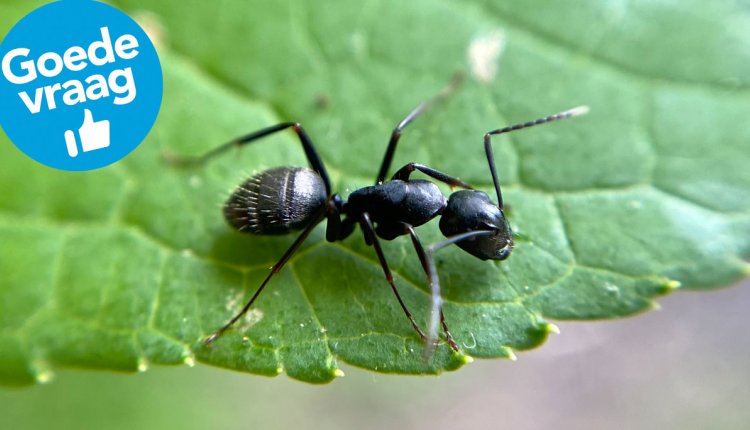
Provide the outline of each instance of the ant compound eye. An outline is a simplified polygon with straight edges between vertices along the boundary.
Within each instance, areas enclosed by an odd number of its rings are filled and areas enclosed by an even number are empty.
[[[439,226],[442,233],[447,237],[474,231],[492,231],[493,234],[468,238],[456,243],[460,247],[472,255],[483,260],[491,259],[498,260],[504,260],[510,255],[513,245],[511,228],[501,209],[491,201],[486,193],[474,190],[462,190],[454,193],[450,196],[446,207],[442,214]]]

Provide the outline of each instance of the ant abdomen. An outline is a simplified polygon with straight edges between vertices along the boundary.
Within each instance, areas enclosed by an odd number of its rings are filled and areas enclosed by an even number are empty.
[[[299,230],[309,225],[312,220],[321,213],[327,198],[325,185],[320,175],[311,169],[299,167],[279,167],[264,171],[253,176],[239,186],[233,193],[224,206],[224,215],[228,223],[237,230],[254,234],[267,235],[285,234],[293,230]]]

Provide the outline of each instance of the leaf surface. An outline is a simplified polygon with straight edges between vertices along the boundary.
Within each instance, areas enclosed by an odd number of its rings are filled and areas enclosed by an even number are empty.
[[[573,5],[537,0],[521,8],[509,2],[469,1],[268,2],[121,1],[116,4],[142,21],[159,47],[166,84],[161,114],[147,140],[128,158],[101,171],[76,173],[54,171],[31,162],[2,135],[0,149],[0,384],[24,384],[48,379],[53,368],[63,366],[134,371],[153,364],[204,363],[265,375],[286,374],[308,382],[328,382],[337,375],[339,361],[386,373],[435,373],[460,367],[467,360],[442,344],[431,362],[421,360],[422,346],[388,287],[372,249],[364,245],[359,231],[342,243],[326,244],[322,225],[268,287],[246,319],[209,349],[200,340],[227,321],[244,303],[294,237],[256,237],[233,232],[224,223],[219,209],[231,190],[251,174],[278,165],[305,165],[305,157],[291,132],[227,155],[198,170],[176,169],[163,161],[162,150],[197,155],[240,134],[289,119],[301,122],[312,137],[342,195],[373,182],[392,128],[414,107],[440,90],[458,69],[481,76],[486,65],[497,67],[489,82],[474,78],[406,130],[391,171],[410,161],[423,163],[491,192],[491,180],[483,154],[482,137],[486,131],[587,103],[589,116],[496,138],[496,159],[513,228],[523,235],[509,261],[480,262],[454,246],[437,254],[448,323],[466,355],[483,358],[506,357],[541,344],[553,327],[546,319],[600,319],[626,316],[652,308],[655,298],[676,288],[705,289],[726,285],[747,274],[750,251],[750,161],[750,38],[745,30],[750,10],[740,2],[617,2],[583,1]],[[427,319],[429,295],[424,274],[407,237],[383,244],[404,300],[423,326]],[[6,30],[34,4],[1,5],[0,22]],[[425,244],[441,238],[436,221],[417,229]]]

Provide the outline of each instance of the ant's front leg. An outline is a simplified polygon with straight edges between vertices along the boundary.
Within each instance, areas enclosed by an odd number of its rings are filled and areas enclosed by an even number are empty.
[[[445,99],[452,94],[463,80],[463,73],[458,72],[454,75],[450,83],[439,93],[428,100],[420,104],[401,121],[396,126],[393,130],[376,179],[375,184],[382,184],[390,168],[397,145],[404,129],[416,118],[427,111],[435,104]]]
[[[414,247],[427,278],[430,287],[431,301],[430,317],[427,329],[427,338],[424,353],[424,357],[428,359],[432,356],[436,345],[438,325],[441,325],[447,341],[450,347],[456,352],[460,352],[460,348],[454,339],[446,323],[442,305],[443,301],[440,289],[439,277],[433,256],[435,252],[452,244],[468,239],[483,236],[491,235],[492,231],[480,230],[467,232],[449,238],[425,248],[418,237],[412,226],[404,223],[404,231],[410,235]]]
[[[415,171],[419,171],[432,178],[448,185],[452,188],[458,187],[466,189],[473,190],[474,188],[470,185],[455,177],[453,177],[424,165],[412,162],[404,166],[396,172],[392,178],[392,180],[399,180],[408,181],[411,174]]]

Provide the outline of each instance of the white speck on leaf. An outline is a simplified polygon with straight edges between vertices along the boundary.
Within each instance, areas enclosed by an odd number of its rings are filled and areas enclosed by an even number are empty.
[[[643,207],[643,203],[641,201],[637,200],[630,200],[628,203],[628,207],[634,209],[640,209]]]
[[[605,284],[605,289],[611,294],[618,296],[620,295],[620,289],[618,286],[608,282],[606,283]]]
[[[484,83],[488,83],[493,82],[497,73],[499,59],[504,51],[506,38],[503,32],[499,30],[480,35],[472,39],[468,48],[468,58],[472,75],[477,80]]]
[[[351,35],[350,40],[352,51],[355,57],[364,57],[368,49],[366,36],[359,32],[356,32]]]
[[[240,324],[238,325],[238,329],[242,332],[246,332],[263,319],[264,315],[263,311],[257,308],[253,308],[248,311],[242,319]]]
[[[241,304],[244,298],[244,291],[231,290],[226,300],[225,304],[225,308],[228,312],[233,313],[237,312],[240,308],[240,304]]]
[[[192,175],[189,179],[189,185],[193,188],[199,188],[202,184],[202,180],[199,176],[195,175]]]
[[[167,42],[167,31],[160,16],[153,12],[146,10],[140,10],[133,13],[132,15],[134,19],[144,30],[154,46],[157,50],[165,46]]]

